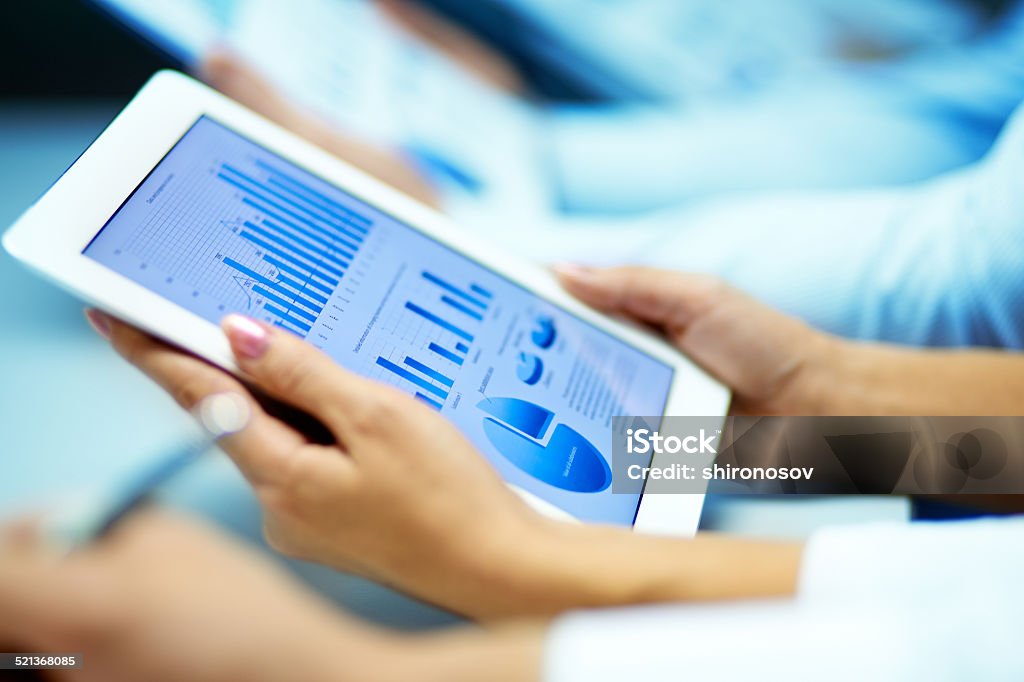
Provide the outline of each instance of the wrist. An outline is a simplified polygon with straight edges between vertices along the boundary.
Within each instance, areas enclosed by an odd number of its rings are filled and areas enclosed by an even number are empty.
[[[614,527],[564,522],[533,514],[491,555],[483,581],[497,597],[491,603],[498,608],[492,613],[481,613],[477,616],[483,619],[497,617],[549,617],[572,609],[593,608],[648,602],[662,593],[652,587],[652,572],[634,563],[632,551],[636,546],[637,535],[628,530]]]
[[[557,521],[541,515],[523,504],[521,509],[497,521],[491,520],[479,534],[467,533],[451,570],[446,572],[443,585],[432,590],[434,595],[447,594],[441,603],[469,617],[483,621],[505,620],[518,617],[542,617],[585,606],[597,606],[616,602],[610,588],[620,585],[623,579],[592,570],[594,558],[601,555],[600,544],[607,533],[629,535],[625,531]]]
[[[367,576],[473,620],[487,620],[532,614],[533,610],[520,608],[524,586],[543,582],[524,558],[541,551],[544,519],[521,500],[514,492],[502,485],[488,499],[486,504],[478,504],[474,511],[460,510],[457,521],[435,527],[421,537],[398,545],[398,550],[362,573]]]
[[[846,340],[827,334],[815,332],[808,339],[803,360],[796,374],[780,396],[778,414],[797,416],[836,415],[849,408],[849,395],[844,388],[849,385],[851,370],[850,354],[857,352],[855,346]]]
[[[454,574],[466,605],[460,611],[477,620],[492,620],[549,613],[551,608],[548,604],[558,596],[552,584],[557,584],[558,577],[573,560],[558,542],[556,529],[566,525],[543,516],[524,504],[504,515],[499,521],[491,520],[475,534],[466,534],[459,565],[463,575]]]
[[[893,365],[885,349],[875,345],[829,337],[823,350],[820,369],[814,374],[813,387],[808,392],[813,401],[813,411],[800,413],[831,416],[865,416],[881,414],[887,415],[901,413],[902,403],[899,382],[895,392],[891,390],[892,370],[902,363],[899,357]]]

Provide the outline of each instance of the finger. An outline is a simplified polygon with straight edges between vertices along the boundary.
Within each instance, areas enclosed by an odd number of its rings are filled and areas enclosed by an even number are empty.
[[[306,116],[289,102],[278,89],[260,73],[240,58],[226,50],[215,50],[205,57],[198,69],[200,78],[212,87],[238,102],[291,130],[302,133],[306,125]]]
[[[280,470],[306,441],[302,435],[284,423],[268,415],[239,381],[225,372],[166,344],[129,325],[99,313],[110,332],[110,340],[117,352],[151,378],[166,391],[184,408],[190,411],[203,399],[213,394],[229,392],[242,396],[247,402],[251,416],[246,428],[222,440],[220,444],[250,482],[259,484],[278,478]],[[98,316],[93,312],[90,319]]]
[[[585,303],[605,312],[624,315],[645,323],[666,327],[673,332],[685,330],[692,322],[727,298],[744,295],[726,286],[716,278],[704,275],[681,273],[642,267],[621,267],[602,269],[590,268],[574,265],[560,265],[555,267],[555,272],[566,289]]]
[[[382,385],[345,370],[326,355],[293,334],[239,315],[228,315],[222,324],[239,366],[253,382],[272,396],[297,407],[318,418],[333,430],[340,441],[345,442],[364,429],[360,426],[369,423],[368,414],[390,401],[401,401],[407,397]]]
[[[376,6],[398,26],[414,37],[445,54],[467,71],[497,89],[511,93],[518,93],[525,89],[521,77],[510,62],[475,36],[422,5],[404,0],[377,0]]]

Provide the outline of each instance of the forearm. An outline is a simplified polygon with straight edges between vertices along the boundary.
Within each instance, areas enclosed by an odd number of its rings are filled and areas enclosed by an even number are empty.
[[[749,598],[792,595],[795,591],[803,548],[802,544],[745,541],[709,536],[686,540],[641,535],[611,527],[572,525],[536,518],[531,535],[504,538],[511,553],[485,555],[486,547],[477,547],[479,562],[468,572],[427,590],[428,597],[477,619],[498,621],[521,617],[542,618],[575,609],[677,601]],[[375,658],[382,663],[364,680],[381,681],[416,679],[426,682],[474,682],[485,678],[494,682],[524,682],[541,679],[547,627],[540,619],[485,629],[466,629],[433,635],[393,637]]]
[[[404,638],[395,651],[398,664],[390,676],[380,682],[406,682],[413,679],[422,682],[478,682],[483,679],[492,682],[535,682],[541,679],[544,644],[547,626],[536,622],[485,630],[460,629],[456,631],[430,635],[420,635]]]
[[[830,368],[823,371],[815,392],[821,415],[925,415],[934,416],[957,415],[1024,415],[1024,358],[1003,352],[972,350],[930,351],[886,345],[863,344],[837,341],[832,348]]]
[[[340,662],[338,679],[366,682],[406,682],[413,679],[422,682],[478,682],[485,679],[491,682],[535,682],[541,679],[544,642],[547,628],[538,621],[490,629],[459,628],[453,631],[432,634],[392,636],[386,645],[370,648],[361,671],[354,675],[349,661]]]
[[[534,587],[535,609],[542,610],[547,603],[552,605],[551,612],[583,607],[600,607],[661,602],[728,599],[791,595],[795,592],[802,548],[800,543],[755,541],[703,534],[691,540],[647,535],[612,527],[548,523],[549,529],[546,533],[547,555],[531,555],[535,568],[531,573],[542,577]]]
[[[575,609],[661,602],[748,598],[791,595],[795,592],[802,550],[800,543],[749,541],[706,535],[690,540],[643,535],[614,527],[566,524],[537,517],[514,534],[503,534],[500,547],[466,549],[474,555],[465,560],[467,569],[448,573],[453,576],[418,591],[424,596],[478,620],[548,616]]]

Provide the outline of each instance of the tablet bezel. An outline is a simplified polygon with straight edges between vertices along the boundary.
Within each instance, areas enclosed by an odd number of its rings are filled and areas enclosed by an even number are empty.
[[[230,371],[238,371],[220,328],[81,253],[140,183],[197,120],[205,114],[361,199],[451,248],[475,260],[573,314],[672,367],[674,376],[664,413],[680,415],[725,416],[730,393],[660,339],[640,329],[597,313],[568,295],[547,268],[512,257],[450,221],[440,213],[404,195],[191,78],[173,71],[159,71],[70,168],[4,235],[3,245],[12,255],[85,300],[169,342],[189,350]],[[704,495],[693,494],[641,496],[634,528],[641,531],[677,535],[695,534]],[[530,498],[533,504],[555,514],[553,506]]]

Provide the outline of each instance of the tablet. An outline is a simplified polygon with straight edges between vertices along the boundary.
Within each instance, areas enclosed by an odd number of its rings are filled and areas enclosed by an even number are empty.
[[[438,213],[388,187],[186,76],[167,70],[156,75],[92,145],[3,237],[9,253],[93,304],[231,371],[237,370],[218,323],[227,313],[240,312],[297,334],[352,371],[397,386],[459,426],[515,490],[536,507],[552,515],[679,534],[695,533],[703,496],[612,493],[610,477],[611,418],[615,415],[725,415],[728,393],[658,338],[595,313],[565,293],[546,268],[514,259]]]

